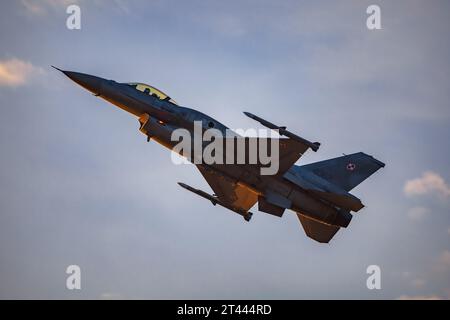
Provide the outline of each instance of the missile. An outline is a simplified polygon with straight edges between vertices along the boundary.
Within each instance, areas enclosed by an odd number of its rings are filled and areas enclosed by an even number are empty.
[[[253,214],[251,212],[243,210],[243,209],[233,207],[233,206],[226,204],[221,201],[215,196],[209,194],[199,189],[194,188],[184,183],[180,182],[178,182],[179,185],[184,188],[210,201],[214,205],[218,204],[223,207],[235,212],[240,215],[244,217],[244,219],[248,222],[251,218]]]
[[[245,115],[254,120],[260,123],[264,126],[269,128],[273,130],[278,130],[280,135],[283,135],[291,139],[308,146],[309,147],[314,151],[316,152],[319,148],[321,143],[317,142],[311,142],[291,132],[286,129],[286,126],[278,126],[253,114],[249,112],[243,112]]]

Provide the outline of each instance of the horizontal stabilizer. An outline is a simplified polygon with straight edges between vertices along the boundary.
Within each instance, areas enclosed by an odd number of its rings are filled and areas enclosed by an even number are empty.
[[[307,236],[321,243],[328,243],[334,236],[341,227],[329,225],[320,222],[316,220],[311,219],[300,213],[296,213],[302,225]]]

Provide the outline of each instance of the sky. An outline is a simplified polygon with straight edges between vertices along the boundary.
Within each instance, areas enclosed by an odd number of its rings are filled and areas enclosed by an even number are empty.
[[[450,102],[450,2],[443,0],[300,1],[102,0],[7,0],[0,3],[0,293],[1,299],[299,299],[450,299],[450,173],[449,168]],[[367,206],[355,215],[349,227],[339,232],[329,244],[319,244],[306,237],[294,213],[286,212],[282,218],[256,212],[248,224],[241,217],[181,189],[177,184],[179,180],[207,191],[211,190],[193,165],[173,165],[169,151],[139,133],[136,118],[93,96],[50,67],[52,65],[123,82],[145,82],[165,91],[181,105],[200,110],[232,128],[253,128],[256,123],[241,113],[248,110],[322,145],[318,153],[308,152],[297,163],[301,165],[363,150],[387,165],[351,192]],[[81,270],[81,290],[66,289],[66,267],[77,264]],[[66,7],[73,3],[81,8],[81,30],[68,30]],[[373,3],[381,8],[381,30],[368,30],[366,8]],[[381,272],[381,290],[369,290],[366,285],[369,265],[379,265]]]

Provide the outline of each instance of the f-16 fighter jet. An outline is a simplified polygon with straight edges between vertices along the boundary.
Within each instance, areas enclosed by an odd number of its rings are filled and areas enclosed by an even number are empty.
[[[141,83],[120,83],[91,75],[54,68],[63,73],[72,80],[97,96],[136,116],[140,124],[140,131],[147,136],[148,141],[153,140],[176,152],[195,164],[214,192],[214,195],[180,182],[180,186],[208,200],[214,205],[219,205],[232,211],[243,217],[246,221],[250,221],[252,214],[249,210],[258,202],[258,210],[281,218],[286,209],[292,210],[298,217],[308,237],[322,243],[328,243],[340,228],[348,226],[352,218],[352,212],[357,212],[364,207],[360,199],[348,192],[386,164],[361,152],[300,166],[294,164],[309,148],[316,152],[321,144],[315,142],[311,142],[289,131],[283,126],[278,126],[251,113],[243,112],[247,116],[279,134],[277,137],[253,138],[243,137],[229,130],[225,125],[201,112],[181,106],[166,94],[152,86]],[[184,134],[193,134],[194,138],[187,148],[179,148],[180,138]],[[259,157],[264,146],[268,147],[271,155],[277,155],[270,163]],[[216,161],[205,160],[207,148],[216,150],[210,153]],[[221,149],[211,148],[211,144],[221,142],[226,146]],[[196,134],[204,138],[196,143]],[[204,139],[209,130],[215,133]],[[189,140],[184,135],[183,140]]]

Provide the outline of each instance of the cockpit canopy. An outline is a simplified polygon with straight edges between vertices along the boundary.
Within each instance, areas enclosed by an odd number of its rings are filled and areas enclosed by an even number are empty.
[[[174,104],[178,105],[178,103],[167,95],[158,89],[152,86],[142,83],[128,83],[126,84],[142,92],[151,96],[154,96],[162,100],[168,101]]]

